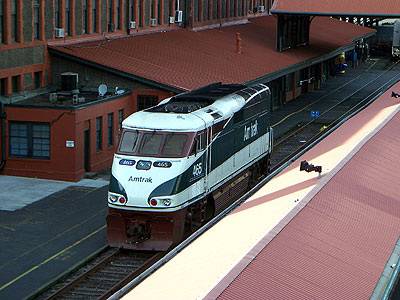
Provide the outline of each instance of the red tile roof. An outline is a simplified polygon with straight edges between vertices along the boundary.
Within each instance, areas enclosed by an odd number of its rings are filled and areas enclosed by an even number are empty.
[[[341,48],[352,44],[351,40],[374,32],[374,30],[329,18],[319,17],[314,19],[311,24],[310,45],[288,50],[283,53],[276,52],[276,18],[271,16],[250,19],[250,23],[215,29],[205,30],[197,32],[185,29],[173,31],[134,36],[123,38],[63,46],[50,46],[51,49],[109,68],[124,72],[171,87],[186,90],[191,90],[214,82],[221,81],[225,83],[244,83],[296,64],[325,55]],[[241,33],[242,43],[242,54],[236,53],[236,32]]]
[[[366,16],[400,16],[400,2],[396,0],[368,1],[362,0],[354,0],[350,1],[346,0],[338,0],[334,1],[328,0],[312,0],[304,1],[282,0],[275,0],[271,10],[272,13],[296,13],[318,15],[350,15],[357,16],[355,15]]]
[[[398,109],[393,118],[369,140],[350,156],[348,161],[343,162],[338,171],[308,203],[258,255],[249,258],[249,263],[220,295],[218,300],[236,299],[369,299],[400,235],[400,200],[399,195],[400,169],[400,138],[398,132],[400,125],[400,114]],[[361,123],[371,119],[388,106],[395,105],[388,90],[382,98],[381,104],[373,111],[362,115],[357,122]],[[358,125],[344,125],[346,130],[339,129],[332,138],[345,142]],[[399,82],[394,90],[400,89]]]

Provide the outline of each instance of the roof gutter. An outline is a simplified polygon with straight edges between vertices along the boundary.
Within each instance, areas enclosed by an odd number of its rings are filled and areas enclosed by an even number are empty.
[[[356,17],[360,17],[391,18],[399,18],[400,16],[399,14],[383,14],[353,13],[341,13],[325,12],[321,12],[299,11],[289,11],[275,10],[271,9],[270,12],[273,14],[298,15],[302,15],[323,16],[335,16],[339,17],[343,16]]]
[[[4,168],[6,161],[5,136],[5,123],[6,115],[4,107],[4,103],[1,101],[0,100],[1,106],[0,114],[1,122],[1,132],[0,139],[1,137],[2,156],[2,160],[0,164],[0,171]]]
[[[396,283],[399,277],[400,269],[400,238],[399,238],[390,257],[387,262],[387,263],[375,288],[369,300],[386,300],[390,299],[393,293],[396,286]]]

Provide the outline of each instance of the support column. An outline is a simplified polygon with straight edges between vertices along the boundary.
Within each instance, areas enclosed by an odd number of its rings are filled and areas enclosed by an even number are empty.
[[[4,35],[4,40],[5,44],[11,44],[11,6],[10,1],[5,1],[3,16],[4,14],[4,28],[5,32],[3,33]],[[6,89],[6,95],[8,91]],[[9,85],[7,82],[7,86]]]
[[[87,2],[87,8],[86,6],[87,12],[87,23],[88,21],[87,30],[87,34],[93,34],[93,1],[97,1],[95,0],[90,0],[88,1]]]
[[[40,40],[46,40],[45,33],[45,10],[46,2],[43,0],[41,0],[40,3]]]

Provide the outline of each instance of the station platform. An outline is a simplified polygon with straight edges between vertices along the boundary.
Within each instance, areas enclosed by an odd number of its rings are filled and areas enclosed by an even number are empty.
[[[398,132],[400,121],[400,100],[391,96],[391,90],[400,91],[400,81],[368,107],[353,117],[300,157],[236,209],[204,233],[127,294],[123,299],[329,299],[367,299],[371,296],[400,235],[400,201],[398,197],[400,176],[398,172],[400,142]],[[300,163],[303,159],[322,168],[322,177],[314,172],[306,173],[299,170]]]
[[[0,254],[0,299],[24,299],[32,295],[37,291],[81,263],[107,245],[106,228],[107,203],[106,198],[108,183],[107,177],[88,179],[75,183],[7,176],[0,176],[0,246],[2,250]],[[324,111],[334,102],[344,98],[383,72],[391,63],[389,59],[372,59],[360,64],[358,69],[348,68],[346,72],[328,80],[320,90],[308,94],[304,94],[271,113],[271,123],[277,136],[291,129],[299,123],[311,121],[310,110]],[[290,117],[285,118],[289,111]]]

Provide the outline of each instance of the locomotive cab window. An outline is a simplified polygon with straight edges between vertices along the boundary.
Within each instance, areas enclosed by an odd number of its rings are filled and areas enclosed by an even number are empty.
[[[198,134],[197,135],[195,138],[192,149],[190,155],[192,155],[202,151],[205,147],[205,143],[204,134],[203,132]]]
[[[132,154],[136,152],[136,147],[139,135],[138,131],[124,131],[121,140],[119,150],[121,152],[130,153]]]
[[[139,150],[139,154],[144,155],[156,155],[158,154],[160,149],[163,136],[162,134],[158,134],[154,132],[152,133],[145,133],[140,144]]]
[[[162,150],[162,155],[173,156],[179,156],[183,154],[188,137],[186,134],[167,134],[164,143]]]

